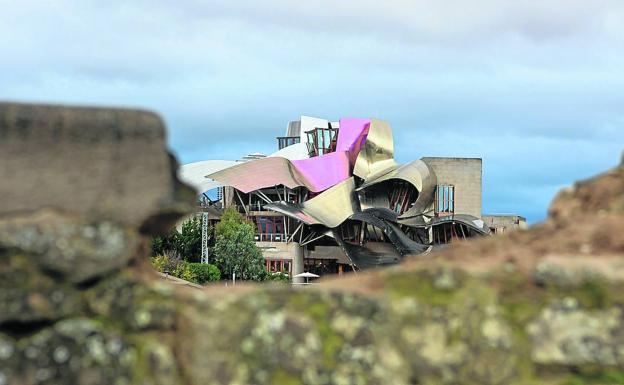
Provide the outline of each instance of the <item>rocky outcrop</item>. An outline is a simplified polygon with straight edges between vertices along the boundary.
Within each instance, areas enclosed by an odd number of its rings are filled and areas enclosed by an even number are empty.
[[[85,217],[113,220],[136,228],[155,215],[166,215],[169,211],[188,210],[176,206],[178,195],[193,194],[191,190],[183,190],[175,177],[175,166],[166,150],[164,126],[158,116],[150,112],[119,109],[80,108],[15,104],[0,104],[0,181],[0,213],[32,210],[47,206],[68,210]]]
[[[523,384],[611,384],[624,382],[624,165],[561,192],[552,204],[548,220],[526,231],[461,244],[425,258],[413,259],[397,267],[326,281],[314,288],[297,289],[280,286],[209,287],[201,290],[168,283],[156,275],[146,262],[150,237],[188,209],[193,196],[175,180],[175,167],[165,150],[163,125],[155,115],[145,112],[0,104],[0,312],[0,384]]]

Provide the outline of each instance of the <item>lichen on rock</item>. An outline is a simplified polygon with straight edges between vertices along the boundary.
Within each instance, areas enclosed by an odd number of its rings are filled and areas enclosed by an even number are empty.
[[[79,283],[105,274],[113,270],[126,266],[135,255],[141,239],[137,233],[107,221],[85,221],[55,210],[43,209],[28,213],[0,218],[0,243],[4,248],[18,250],[29,255],[30,263],[34,263],[43,269],[61,275],[63,279],[72,283]]]

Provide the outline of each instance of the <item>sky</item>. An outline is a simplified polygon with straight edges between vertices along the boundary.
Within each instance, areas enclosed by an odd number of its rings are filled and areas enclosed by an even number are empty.
[[[242,1],[140,0],[132,1],[52,0],[48,1],[0,0],[0,100],[149,108],[158,112],[167,124],[170,146],[182,164],[207,159],[235,159],[252,152],[272,153],[277,147],[275,137],[283,134],[288,121],[307,115],[336,120],[342,117],[374,117],[389,121],[394,130],[396,160],[405,162],[425,156],[479,157],[483,159],[483,213],[518,213],[533,223],[544,219],[550,201],[559,189],[618,164],[624,145],[624,0],[545,0],[327,1],[301,2],[288,0]]]

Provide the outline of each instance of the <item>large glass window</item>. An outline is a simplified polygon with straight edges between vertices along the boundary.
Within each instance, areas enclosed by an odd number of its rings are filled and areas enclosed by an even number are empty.
[[[454,213],[454,203],[455,193],[453,185],[438,185],[436,189],[435,200],[435,213],[441,215],[450,215]]]

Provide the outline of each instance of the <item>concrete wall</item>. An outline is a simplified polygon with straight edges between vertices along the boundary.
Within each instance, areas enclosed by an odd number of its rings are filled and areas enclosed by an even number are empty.
[[[508,215],[484,215],[482,219],[496,234],[503,233],[511,230],[518,229],[523,229],[528,227],[527,223],[525,218],[517,215],[510,214]]]
[[[469,214],[477,217],[481,217],[482,205],[482,158],[458,158],[436,157],[425,157],[421,159],[433,169],[437,176],[438,180],[438,185],[453,185],[455,193],[455,214]]]
[[[295,256],[299,247],[298,243],[294,242],[287,243],[285,242],[256,242],[256,245],[261,249],[263,257],[266,259],[279,259],[292,260]]]

